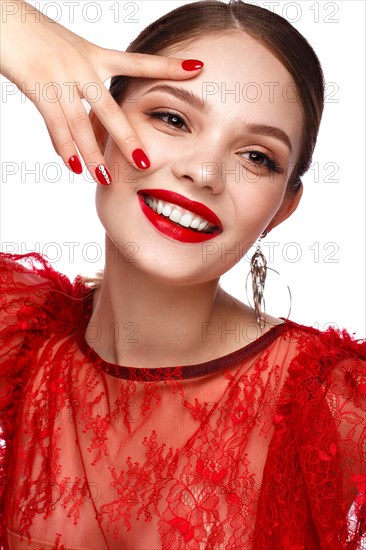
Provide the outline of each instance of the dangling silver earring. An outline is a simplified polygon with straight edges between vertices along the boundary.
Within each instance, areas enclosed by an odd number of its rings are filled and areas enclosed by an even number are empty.
[[[250,266],[250,271],[252,278],[252,286],[254,305],[256,320],[262,330],[266,326],[264,291],[267,272],[267,261],[261,249],[261,239],[266,237],[268,233],[266,229],[260,236],[255,252],[251,259]],[[263,304],[263,310],[262,307],[262,302]]]
[[[249,275],[252,275],[252,287],[254,307],[256,320],[261,329],[265,328],[266,323],[271,325],[276,323],[272,323],[266,319],[265,308],[264,291],[267,274],[268,269],[269,270],[280,276],[280,274],[275,270],[267,266],[267,261],[261,250],[261,240],[267,236],[268,232],[266,229],[260,236],[255,252],[251,259],[250,266],[250,271],[247,276],[246,281],[246,294],[249,305],[251,305],[248,294],[248,283]],[[292,298],[291,291],[288,285],[286,285],[289,295],[289,310],[286,319],[288,319],[290,315],[292,306]],[[285,319],[285,316],[280,318]]]

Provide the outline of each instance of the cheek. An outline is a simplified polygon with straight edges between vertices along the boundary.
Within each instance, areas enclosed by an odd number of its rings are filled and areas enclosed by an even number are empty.
[[[113,182],[119,181],[123,180],[123,173],[128,170],[128,165],[132,166],[132,162],[129,162],[122,152],[111,138],[109,138],[104,152],[104,157],[112,176]]]
[[[182,146],[177,140],[173,143],[164,138],[164,136],[153,129],[148,129],[141,132],[136,131],[137,135],[141,138],[142,145],[151,162],[151,167],[146,172],[138,170],[132,160],[130,161],[125,157],[116,144],[111,140],[107,145],[104,155],[106,162],[111,174],[114,187],[118,186],[118,194],[126,196],[131,192],[135,192],[145,186],[145,182],[153,181],[151,178],[156,178],[157,186],[170,188],[172,184],[171,175],[169,178],[169,170],[174,165],[174,161],[180,157],[182,150]]]
[[[237,215],[244,220],[255,220],[261,217],[269,215],[276,212],[282,203],[286,191],[287,181],[280,175],[275,175],[268,178],[260,179],[257,181],[248,179],[241,182],[242,185],[237,186],[237,192],[233,194],[234,204],[236,208]]]
[[[105,148],[104,154],[106,161],[112,156],[115,150],[116,149],[117,149],[116,145],[113,140],[109,137]]]
[[[255,242],[260,234],[270,223],[280,209],[285,195],[285,185],[281,185],[277,180],[277,186],[275,182],[264,184],[260,181],[257,185],[244,184],[241,192],[234,195],[232,203],[234,207],[233,215],[228,217],[233,221],[230,232],[225,236],[229,241],[240,242],[242,246],[249,244],[247,248],[250,248],[251,243]]]
[[[111,138],[109,138],[104,153],[105,160],[112,177],[112,183],[111,187],[107,189],[108,197],[115,195],[120,196],[136,189],[139,185],[140,180],[143,175],[135,166],[132,160],[130,161],[127,159],[115,143]]]
[[[172,154],[176,155],[175,151],[181,151],[184,146],[178,137],[165,132],[155,124],[142,112],[144,109],[144,103],[137,108],[130,104],[123,110],[127,120],[141,141],[143,148],[148,155],[152,164],[150,172],[160,163],[169,159]],[[112,151],[114,155],[113,147]]]
[[[110,230],[115,224],[113,224],[112,220],[118,220],[117,213],[117,201],[113,200],[113,195],[110,189],[104,189],[98,186],[96,192],[96,202],[95,200],[97,214],[99,219],[108,234]]]

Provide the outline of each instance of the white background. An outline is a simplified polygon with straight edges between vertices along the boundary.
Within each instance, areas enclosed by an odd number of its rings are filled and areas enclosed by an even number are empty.
[[[320,134],[313,160],[313,167],[304,178],[304,194],[297,210],[289,220],[271,232],[264,242],[263,249],[271,267],[282,275],[269,272],[266,299],[268,314],[287,317],[289,309],[288,284],[292,295],[292,309],[290,318],[300,323],[323,329],[329,324],[346,328],[361,339],[365,333],[365,100],[365,46],[364,39],[365,2],[361,1],[314,2],[301,0],[297,2],[254,2],[284,16],[309,40],[321,60],[327,84],[327,96]],[[95,212],[94,202],[95,184],[85,170],[82,176],[72,175],[54,151],[43,121],[33,104],[3,78],[1,82],[1,235],[1,250],[23,253],[35,250],[46,254],[54,268],[68,275],[71,280],[79,273],[91,275],[103,266],[104,232]],[[130,2],[48,1],[30,2],[71,30],[104,47],[123,50],[146,25],[168,11],[187,2],[146,0]],[[248,259],[244,259],[221,279],[224,289],[246,302],[245,282],[249,267]]]

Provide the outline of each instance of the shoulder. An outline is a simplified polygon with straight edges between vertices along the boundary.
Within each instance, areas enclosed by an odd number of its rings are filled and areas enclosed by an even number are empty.
[[[0,283],[4,288],[6,285],[13,286],[18,285],[19,289],[28,286],[47,285],[47,283],[58,282],[63,281],[66,287],[71,284],[66,276],[58,272],[53,268],[45,257],[39,253],[33,252],[25,254],[14,254],[0,252]]]
[[[317,527],[327,538],[334,532],[337,541],[340,533],[347,533],[346,524],[351,505],[354,540],[361,534],[364,523],[364,493],[365,489],[364,452],[365,436],[364,423],[366,407],[366,341],[357,339],[345,329],[331,327],[323,331],[289,322],[289,331],[296,351],[289,367],[279,410],[288,421],[293,433],[301,470],[307,487],[307,492]],[[326,524],[318,518],[330,518],[330,523]]]
[[[357,356],[364,359],[366,358],[366,339],[358,339],[346,329],[331,326],[322,331],[316,328],[300,324],[290,320],[285,320],[289,335],[296,346],[299,353],[297,357],[305,361],[307,356],[311,361],[311,357],[316,357],[324,363],[327,362],[333,363],[338,362],[347,357],[353,356]]]
[[[310,400],[326,397],[334,403],[337,402],[337,408],[341,407],[340,403],[347,407],[352,405],[362,411],[366,411],[366,341],[357,339],[345,329],[330,327],[324,331],[309,327],[290,321],[286,321],[286,331],[284,337],[289,343],[289,347],[292,351],[288,369],[288,379],[285,385],[288,397],[302,403],[302,407]]]
[[[73,284],[66,275],[55,270],[47,259],[39,253],[33,252],[26,254],[18,254],[0,253],[0,286],[1,294],[0,306],[3,325],[11,325],[13,330],[25,330],[30,326],[34,328],[44,328],[51,320],[68,321],[78,318],[84,298],[90,294],[91,290],[81,282],[81,278],[77,277]]]
[[[82,278],[79,274],[73,282],[64,274],[55,269],[47,258],[41,254],[36,252],[32,252],[25,254],[16,254],[0,252],[0,284],[4,285],[11,284],[17,284],[25,286],[45,286],[59,288],[70,294],[76,293],[74,289],[78,289],[80,293],[84,294],[89,292],[90,288],[82,282]]]

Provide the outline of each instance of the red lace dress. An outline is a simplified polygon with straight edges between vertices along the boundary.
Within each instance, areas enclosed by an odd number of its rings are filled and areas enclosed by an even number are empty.
[[[2,542],[5,549],[104,550],[204,549],[219,550],[300,550],[359,548],[365,531],[365,474],[362,451],[365,440],[364,412],[366,407],[365,344],[354,340],[346,331],[320,331],[287,320],[236,352],[198,365],[140,369],[110,364],[100,358],[85,341],[85,329],[92,311],[93,289],[83,284],[78,276],[73,283],[56,271],[37,253],[24,255],[1,254],[1,357],[0,386],[1,429],[0,435],[2,514],[1,520]]]

